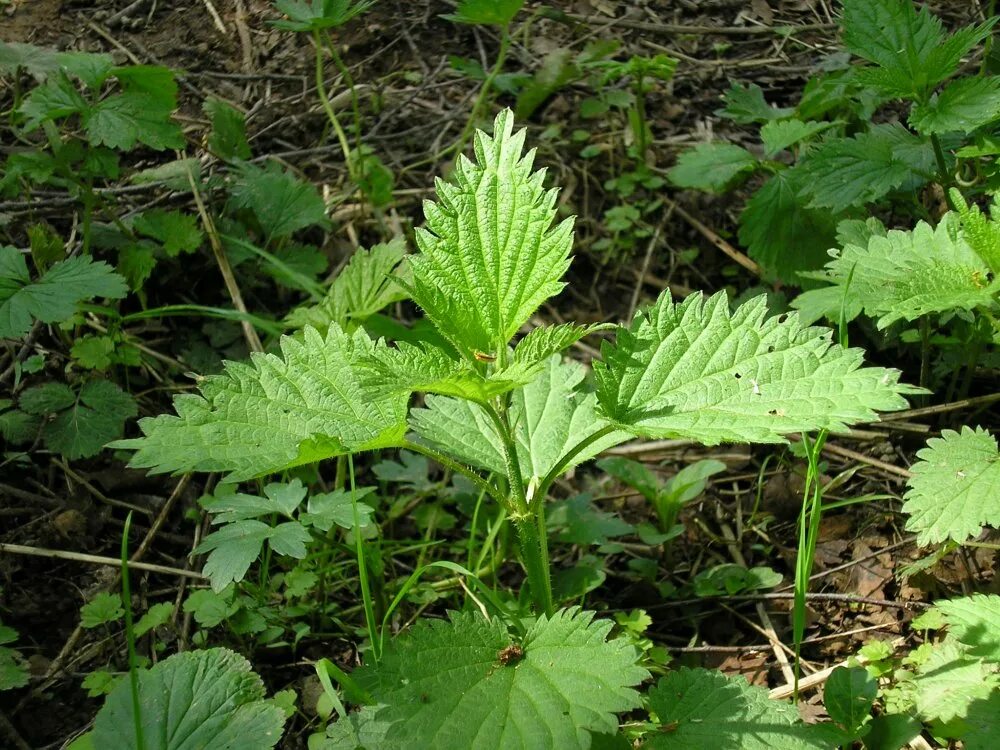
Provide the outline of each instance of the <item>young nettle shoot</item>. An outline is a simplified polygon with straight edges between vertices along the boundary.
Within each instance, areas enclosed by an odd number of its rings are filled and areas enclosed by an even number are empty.
[[[549,489],[561,473],[629,437],[682,437],[712,444],[727,441],[779,442],[786,433],[845,429],[848,424],[874,419],[876,412],[903,408],[908,387],[899,384],[897,371],[862,366],[862,351],[834,346],[829,329],[803,327],[795,314],[770,318],[763,295],[732,311],[724,294],[674,303],[666,293],[602,347],[603,360],[594,365],[595,390],[579,388],[587,373],[581,365],[563,360],[562,352],[594,328],[575,324],[536,328],[518,339],[518,333],[543,302],[561,291],[572,244],[572,219],[556,222],[555,190],[544,187],[544,170],[533,171],[533,152],[523,153],[524,132],[515,132],[510,111],[498,115],[492,136],[477,132],[474,161],[460,156],[452,181],[437,183],[439,201],[425,204],[427,226],[417,231],[419,253],[406,257],[410,278],[400,281],[448,346],[374,341],[361,327],[350,334],[332,323],[324,337],[307,326],[302,336],[281,340],[281,355],[257,354],[248,364],[230,363],[224,374],[203,379],[199,394],[176,398],[177,413],[140,421],[144,437],[117,442],[116,447],[137,449],[131,464],[159,471],[220,471],[236,482],[345,454],[400,447],[424,454],[461,473],[505,507],[516,528],[532,601],[539,612],[554,613],[544,518]],[[428,393],[423,409],[408,409],[414,392]]]

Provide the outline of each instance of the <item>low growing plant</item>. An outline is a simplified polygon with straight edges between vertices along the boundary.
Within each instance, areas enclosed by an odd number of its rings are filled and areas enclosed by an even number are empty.
[[[801,283],[798,272],[818,269],[833,238],[838,220],[858,216],[861,211],[874,205],[914,218],[928,215],[920,191],[936,182],[945,188],[956,184],[956,173],[970,186],[989,179],[976,165],[993,152],[981,146],[1000,115],[1000,77],[984,74],[962,75],[962,60],[990,35],[996,18],[946,34],[940,20],[925,7],[918,10],[912,0],[844,0],[842,21],[844,49],[865,64],[821,74],[809,81],[796,108],[774,108],[766,102],[759,87],[733,85],[719,114],[738,124],[760,125],[758,154],[725,141],[704,144],[682,154],[668,175],[676,186],[723,194],[756,174],[765,177],[740,214],[739,240],[771,277],[796,286]],[[885,108],[901,104],[908,114],[904,122],[892,122]]]
[[[558,609],[550,582],[546,513],[550,487],[566,471],[629,437],[684,437],[712,445],[724,441],[780,442],[787,433],[826,429],[835,431],[906,405],[903,395],[912,391],[893,370],[862,366],[862,352],[834,344],[829,330],[801,325],[795,314],[769,318],[763,296],[731,310],[724,294],[673,302],[666,293],[627,326],[542,326],[515,338],[541,303],[561,290],[572,244],[572,219],[556,220],[555,190],[543,187],[544,171],[532,171],[533,153],[522,154],[524,132],[514,133],[511,112],[499,114],[492,137],[480,132],[475,137],[476,162],[460,157],[452,182],[438,182],[438,201],[425,204],[427,227],[416,232],[420,252],[406,258],[409,277],[396,279],[423,311],[438,336],[434,343],[392,345],[331,323],[324,337],[311,327],[281,341],[281,354],[254,354],[250,363],[229,363],[223,374],[202,379],[199,394],[176,397],[177,413],[140,421],[144,436],[112,444],[135,451],[131,464],[158,472],[220,471],[233,483],[340,456],[387,449],[402,448],[426,456],[464,477],[503,507],[515,529],[526,579],[524,608],[512,609],[481,588],[492,617],[469,612],[453,613],[447,621],[427,621],[380,649],[380,625],[365,604],[372,644],[365,666],[351,677],[364,711],[335,723],[333,732],[379,737],[374,747],[459,746],[536,747],[541,742],[567,748],[589,746],[591,734],[615,734],[616,714],[640,705],[635,686],[646,677],[632,646],[608,637],[611,625],[575,608]],[[560,353],[584,336],[613,327],[615,342],[605,341],[591,381],[584,366],[563,359]],[[365,556],[358,536],[358,559],[366,603]],[[412,393],[427,394],[422,408],[409,408]]]

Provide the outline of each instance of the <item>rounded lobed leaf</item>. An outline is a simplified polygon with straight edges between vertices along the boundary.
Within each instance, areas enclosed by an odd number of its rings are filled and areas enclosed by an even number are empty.
[[[213,648],[173,655],[139,676],[139,692],[144,748],[137,748],[130,681],[126,678],[120,681],[97,716],[91,736],[93,747],[121,750],[265,750],[273,748],[281,737],[285,716],[280,708],[264,701],[264,685],[245,658],[227,649]]]
[[[617,731],[617,713],[639,706],[639,694],[632,688],[646,677],[648,672],[636,665],[636,650],[622,639],[606,640],[612,623],[593,620],[593,613],[573,608],[536,620],[520,643],[514,642],[503,623],[471,613],[452,613],[449,621],[420,622],[411,633],[391,643],[378,667],[364,667],[353,676],[380,704],[374,719],[388,727],[380,750],[420,748],[459,748],[499,750],[589,749],[592,732],[608,734]]]

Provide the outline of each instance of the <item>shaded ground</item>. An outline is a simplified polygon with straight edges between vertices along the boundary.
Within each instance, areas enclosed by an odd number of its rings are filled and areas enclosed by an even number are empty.
[[[0,11],[0,39],[111,53],[123,62],[164,64],[183,71],[180,119],[193,136],[205,130],[201,104],[208,96],[220,97],[246,112],[255,158],[277,157],[332,194],[347,181],[346,171],[312,87],[313,50],[306,37],[271,29],[271,4],[257,0],[212,0],[113,2],[15,0]],[[674,81],[649,97],[654,165],[668,168],[679,150],[718,133],[738,142],[744,135],[712,114],[731,81],[756,82],[775,105],[794,104],[808,75],[835,46],[834,20],[821,0],[612,2],[581,0],[551,4],[566,13],[522,21],[507,70],[533,72],[555,48],[580,49],[591,39],[617,39],[630,54],[667,53],[681,60]],[[577,83],[554,95],[529,121],[529,141],[538,145],[537,163],[548,167],[566,211],[578,215],[576,255],[567,292],[540,313],[546,322],[619,320],[669,286],[674,292],[759,289],[758,281],[718,251],[717,240],[733,240],[741,196],[718,199],[666,189],[645,220],[653,231],[611,254],[593,248],[608,237],[604,212],[621,202],[604,185],[621,171],[625,129],[621,118],[590,120],[580,116],[580,104],[592,91]],[[404,233],[421,222],[420,203],[444,165],[433,156],[458,138],[478,86],[452,69],[448,55],[474,58],[488,68],[498,41],[489,31],[456,26],[438,17],[452,8],[448,3],[384,0],[338,38],[342,52],[363,92],[366,140],[397,175],[395,202],[384,218],[350,202],[335,208],[336,227],[323,246],[334,269],[357,247],[383,239],[383,223]],[[148,479],[104,455],[70,466],[40,454],[29,464],[1,469],[0,542],[116,557],[126,505],[139,508],[133,534],[141,539],[162,516],[144,561],[185,568],[197,525],[183,518],[205,489],[204,480]],[[79,607],[97,592],[115,588],[113,568],[27,556],[0,555],[3,621],[18,629],[34,678],[30,689],[1,694],[0,705],[12,728],[11,746],[54,747],[86,725],[100,704],[79,687],[83,674],[110,662],[123,663],[119,632],[78,630]],[[932,571],[899,582],[899,567],[920,557],[902,527],[898,501],[853,505],[825,518],[804,657],[814,669],[844,658],[874,634],[896,636],[919,604],[989,578],[994,565],[988,553],[950,557]],[[722,562],[772,566],[791,581],[801,487],[793,459],[764,462],[771,449],[705,449],[669,444],[635,449],[630,455],[661,466],[665,475],[696,458],[720,457],[730,470],[687,515],[687,534],[660,563],[660,578],[681,588],[697,572]],[[629,563],[637,551],[628,547],[607,558],[607,583],[590,594],[587,605],[599,610],[647,609],[653,620],[649,634],[682,661],[720,667],[772,686],[785,682],[767,628],[788,644],[789,586],[746,599],[664,599],[662,590],[633,576]],[[907,428],[873,427],[833,445],[826,474],[838,482],[830,499],[868,494],[900,496],[907,467],[926,430],[964,421],[960,410],[939,416],[912,417]],[[250,657],[272,689],[301,686],[312,670],[306,661],[326,656],[350,664],[352,634],[341,631],[309,639],[297,650],[261,650]],[[158,281],[152,299],[223,303],[226,294],[210,263]],[[644,500],[594,473],[583,472],[559,493],[590,488],[603,508],[636,523],[650,516]],[[13,222],[45,221],[65,233],[73,222],[63,195],[41,194],[0,205]],[[142,603],[180,598],[176,577],[144,575],[139,593]],[[172,323],[148,329],[149,346],[172,355],[187,323]],[[150,385],[140,401],[145,414],[164,411],[171,389],[189,386],[178,371],[175,384]],[[247,307],[280,315],[291,303],[265,288],[247,290]],[[136,205],[174,205],[187,199],[157,194],[155,188],[121,193]],[[285,747],[304,747],[306,723],[300,716],[292,725]],[[585,551],[566,544],[556,548],[556,567],[569,565]],[[174,637],[184,645],[191,632],[190,617],[180,614]],[[975,7],[938,3],[965,23]],[[597,146],[597,158],[577,158],[583,145]],[[508,564],[500,577],[515,582],[517,567]],[[338,594],[347,608],[356,596],[351,588]],[[784,25],[801,28],[792,37],[774,30]],[[402,558],[393,572],[404,575],[410,562]],[[583,143],[572,140],[573,130],[587,131]],[[138,154],[147,167],[159,156]],[[243,356],[237,343],[226,356]]]

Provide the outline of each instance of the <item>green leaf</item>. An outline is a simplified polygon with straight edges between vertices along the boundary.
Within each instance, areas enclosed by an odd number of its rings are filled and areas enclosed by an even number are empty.
[[[770,121],[763,125],[760,131],[760,136],[765,148],[765,156],[769,158],[788,148],[810,138],[832,126],[836,123],[810,121],[806,122],[796,119],[778,121]]]
[[[967,655],[1000,664],[1000,630],[996,627],[1000,620],[1000,596],[993,594],[974,594],[970,596],[937,602],[934,607],[943,614],[948,624],[951,636],[964,645]]]
[[[918,137],[908,133],[901,125],[875,125],[868,131],[849,138],[832,138],[814,148],[794,169],[812,208],[828,208],[837,213],[875,201],[913,179],[925,179],[917,170],[921,165],[915,157],[926,146]]]
[[[924,67],[930,74],[930,81],[936,84],[952,76],[958,69],[963,58],[977,45],[989,38],[997,21],[997,17],[992,17],[977,25],[963,27],[955,32],[930,52],[924,60]]]
[[[114,340],[109,336],[86,335],[75,340],[70,352],[72,357],[80,367],[102,371],[106,370],[111,364],[111,356],[115,348]]]
[[[969,657],[955,641],[948,640],[936,645],[925,662],[919,666],[917,675],[913,680],[915,691],[914,701],[917,713],[924,722],[936,720],[946,722],[967,716],[970,706],[976,701],[985,700],[1000,689],[1000,677],[995,666]]]
[[[852,736],[856,736],[861,728],[871,717],[871,707],[878,693],[878,682],[862,667],[836,667],[824,687],[824,705],[831,719],[842,727]]]
[[[524,0],[461,0],[454,14],[449,14],[442,17],[453,22],[465,24],[507,26],[524,4]]]
[[[528,483],[532,477],[543,479],[569,448],[606,426],[606,422],[597,416],[595,395],[578,390],[586,372],[583,365],[554,356],[549,359],[541,375],[512,395],[510,413],[523,479]],[[426,400],[427,408],[411,410],[412,428],[428,443],[468,463],[488,471],[505,472],[505,466],[501,445],[493,423],[481,407],[468,401],[430,396]],[[588,460],[602,451],[625,440],[626,434],[614,432],[591,445],[573,458],[566,469]]]
[[[836,219],[829,211],[807,207],[807,200],[802,197],[798,184],[786,170],[773,176],[748,201],[740,217],[739,242],[748,249],[748,254],[763,266],[767,273],[788,284],[801,285],[800,272],[819,268],[828,257],[827,252],[834,242]]]
[[[306,513],[299,516],[300,520],[325,532],[330,530],[334,525],[351,530],[354,526],[354,515],[351,492],[347,490],[337,490],[332,492],[313,494],[309,497]],[[371,524],[374,510],[371,506],[359,501],[375,492],[375,487],[356,488],[355,498],[358,502],[359,525],[363,528]]]
[[[514,644],[504,625],[472,613],[451,613],[449,621],[420,621],[408,635],[390,642],[377,668],[365,666],[352,675],[382,706],[375,715],[376,721],[390,723],[380,750],[399,748],[489,747],[493,750],[524,750],[544,747],[585,750],[591,743],[590,733],[615,733],[618,723],[615,714],[639,706],[639,696],[632,687],[646,677],[646,671],[636,665],[636,650],[623,639],[605,641],[613,623],[593,620],[593,613],[570,609],[536,619],[520,644]]]
[[[548,53],[544,58],[532,78],[518,94],[515,109],[515,115],[518,120],[526,120],[551,96],[581,76],[581,71],[579,62],[570,48],[560,46]]]
[[[225,591],[218,593],[210,589],[199,589],[192,592],[185,601],[183,608],[184,612],[193,614],[195,620],[199,626],[207,628],[215,627],[237,612],[240,608],[239,604],[233,601],[233,593],[234,589],[231,587]]]
[[[311,540],[309,532],[299,523],[295,521],[289,521],[279,524],[273,528],[269,538],[269,544],[275,553],[299,559],[305,559],[307,551],[306,546]]]
[[[868,750],[900,750],[905,747],[922,732],[923,727],[920,721],[909,715],[899,714],[883,714],[874,718],[870,725],[870,730],[864,735],[864,747]]]
[[[795,111],[790,108],[776,108],[768,104],[764,97],[763,91],[757,84],[749,84],[745,87],[735,81],[724,95],[725,106],[715,113],[738,124],[765,123],[774,120],[779,120],[789,116]]]
[[[117,677],[111,672],[106,669],[100,669],[87,674],[81,682],[81,687],[87,691],[87,697],[96,698],[110,694],[121,677]]]
[[[296,327],[311,325],[323,331],[333,322],[345,328],[356,321],[361,322],[393,303],[407,298],[408,294],[393,277],[399,274],[405,269],[399,265],[406,254],[405,239],[397,237],[388,242],[375,245],[370,250],[358,249],[333,281],[325,297],[318,305],[296,309],[288,318],[289,324]]]
[[[624,484],[636,490],[648,500],[653,503],[661,490],[661,483],[657,475],[641,462],[619,456],[613,456],[600,459],[597,463],[598,468],[614,477]]]
[[[237,176],[230,192],[230,204],[237,209],[250,209],[269,238],[286,237],[301,229],[316,225],[323,227],[329,226],[324,202],[314,186],[280,167],[277,162],[269,161],[264,168],[244,162],[233,166]]]
[[[662,678],[649,693],[649,706],[661,725],[660,732],[651,734],[646,746],[651,750],[782,750],[828,750],[834,745],[816,726],[803,725],[795,705],[770,699],[765,688],[749,685],[742,676],[728,678],[719,672],[682,667]]]
[[[254,561],[259,557],[263,543],[269,538],[273,530],[265,523],[254,520],[244,520],[227,524],[220,529],[205,536],[193,553],[198,555],[208,553],[202,572],[210,579],[213,591],[220,592],[231,583],[242,581]]]
[[[928,440],[927,447],[917,453],[919,459],[912,467],[903,509],[909,517],[905,528],[916,533],[919,545],[941,543],[948,539],[961,543],[980,534],[984,526],[1000,527],[1000,496],[996,491],[1000,477],[1000,455],[995,438],[983,429],[964,426],[960,433],[952,430],[942,430],[941,437]]]
[[[28,685],[30,680],[28,666],[18,650],[0,646],[0,691],[20,688]]]
[[[862,351],[835,346],[828,329],[802,327],[795,314],[767,318],[766,295],[749,300],[731,313],[724,291],[707,299],[695,294],[675,306],[667,291],[649,309],[638,314],[629,329],[620,329],[616,345],[603,345],[603,362],[595,364],[598,398],[605,414],[625,430],[646,437],[684,437],[712,445],[721,442],[780,442],[783,434],[827,429],[840,432],[849,424],[874,420],[877,410],[888,411],[907,407],[902,394],[913,390],[898,384],[898,370],[862,367]]]
[[[171,257],[175,257],[181,253],[189,253],[198,249],[204,236],[198,225],[198,218],[194,215],[175,210],[151,209],[138,214],[133,223],[133,229],[138,233],[156,240],[161,243],[166,254]]]
[[[957,131],[968,133],[1000,119],[1000,77],[965,77],[949,84],[926,104],[915,104],[910,116],[910,123],[918,132],[929,135]]]
[[[174,106],[166,105],[160,97],[142,92],[126,92],[102,100],[84,113],[83,124],[92,145],[105,145],[112,149],[129,150],[141,143],[157,150],[184,148],[185,140],[179,124],[169,119]]]
[[[874,3],[863,0],[845,0],[843,14],[843,41],[846,48],[854,54],[880,66],[880,76],[867,82],[879,84],[879,88],[890,95],[915,97],[933,83],[935,73],[944,73],[943,77],[949,77],[950,72],[927,70],[924,61],[944,39],[941,22],[925,6],[918,11],[911,0],[880,0]]]
[[[95,456],[106,444],[122,435],[125,420],[137,415],[137,407],[133,398],[113,383],[103,380],[91,380],[83,385],[74,404],[68,408],[57,413],[43,428],[43,437],[48,448],[60,453],[70,461]]]
[[[0,41],[0,73],[7,75],[16,73],[20,67],[32,75],[43,77],[59,69],[51,51],[31,44]]]
[[[114,447],[137,449],[130,465],[159,472],[226,471],[230,481],[239,481],[343,454],[398,445],[405,431],[406,394],[372,396],[365,384],[367,373],[358,364],[378,347],[361,329],[350,336],[333,324],[324,340],[314,329],[306,328],[301,339],[283,337],[280,345],[283,356],[254,354],[250,363],[227,363],[225,373],[200,380],[201,395],[181,395],[174,400],[177,416],[164,415],[139,421],[146,437],[115,442]]]
[[[998,284],[986,281],[990,270],[965,240],[957,216],[949,212],[935,228],[921,221],[912,231],[893,230],[870,236],[865,247],[848,243],[842,250],[830,251],[833,258],[826,266],[826,279],[837,285],[837,307],[846,292],[850,307],[859,306],[870,316],[877,319],[878,329],[884,329],[900,319],[911,321],[925,315],[959,309],[992,308]]]
[[[81,80],[87,88],[94,92],[98,92],[106,79],[112,72],[114,65],[113,57],[105,53],[94,53],[72,51],[56,53],[54,57],[61,69]]]
[[[665,483],[660,494],[669,503],[679,505],[687,504],[698,497],[705,491],[708,481],[711,477],[721,473],[727,469],[726,464],[715,459],[702,459],[686,466],[679,471]]]
[[[964,750],[993,750],[1000,727],[1000,690],[994,690],[988,698],[971,702],[963,722],[965,729],[962,735]]]
[[[395,177],[392,171],[374,152],[369,146],[362,146],[354,155],[357,171],[356,182],[362,193],[375,208],[382,208],[392,203]]]
[[[264,493],[280,513],[290,518],[306,497],[307,490],[300,480],[296,478],[288,482],[278,483],[270,483],[264,487]]]
[[[278,20],[268,22],[277,28],[294,31],[306,31],[319,30],[341,26],[374,5],[374,0],[312,0],[308,3],[304,0],[276,0],[274,4],[276,9],[287,16],[288,20]]]
[[[220,99],[210,97],[203,103],[203,110],[210,119],[211,123],[211,129],[207,143],[210,151],[217,156],[225,161],[243,160],[251,158],[251,150],[247,139],[245,116],[238,110]]]
[[[134,629],[134,636],[138,638],[153,630],[166,624],[173,617],[174,605],[172,602],[162,602],[153,605],[148,610],[135,624]]]
[[[963,238],[984,263],[988,265],[995,277],[1000,274],[1000,224],[992,218],[998,213],[996,200],[991,207],[991,214],[988,218],[976,204],[969,206],[959,191],[954,188],[948,192],[959,216],[962,228]]]
[[[155,246],[149,242],[140,242],[142,243],[131,244],[119,250],[117,270],[127,281],[129,289],[136,291],[140,290],[151,275],[157,264],[156,251]]]
[[[96,297],[121,298],[127,293],[126,281],[104,262],[95,262],[88,256],[77,256],[55,264],[38,279],[32,283],[23,255],[15,248],[10,246],[0,246],[0,338],[18,338],[27,334],[34,319],[47,323],[58,323],[73,315],[79,302]]]
[[[174,71],[168,67],[156,65],[129,65],[115,68],[112,72],[127,94],[141,94],[149,98],[155,109],[166,112],[176,109],[178,87]]]
[[[49,382],[44,384],[26,389],[19,397],[19,405],[25,412],[35,415],[45,415],[55,413],[71,407],[76,403],[76,394],[70,387],[62,383]]]
[[[85,628],[92,628],[121,619],[124,614],[121,595],[103,592],[96,595],[95,598],[81,608],[81,626]]]
[[[601,330],[607,330],[613,327],[601,324],[593,325],[561,324],[554,326],[539,326],[528,332],[515,346],[511,365],[506,369],[534,369],[540,363],[548,361],[555,354],[559,354],[586,336]]]
[[[87,110],[86,102],[66,75],[61,73],[43,85],[35,87],[25,98],[18,111],[26,119],[25,130],[30,131],[36,128],[45,121],[60,119]]]
[[[414,277],[407,286],[418,305],[465,359],[474,360],[476,353],[497,354],[543,302],[563,289],[560,279],[568,266],[572,239],[572,221],[568,219],[554,227],[556,190],[543,188],[544,170],[532,172],[533,151],[522,157],[524,131],[513,134],[513,115],[506,109],[496,118],[493,138],[478,130],[475,139],[476,165],[460,155],[452,182],[437,181],[439,203],[425,202],[426,229],[418,229],[416,237],[421,253],[408,258]]]
[[[139,673],[139,707],[146,750],[200,750],[206,748],[239,748],[243,750],[271,750],[281,737],[285,717],[280,708],[264,700],[265,693],[262,681],[251,669],[250,663],[240,655],[222,647],[175,654],[150,669]],[[129,680],[123,680],[117,685],[96,717],[92,734],[94,748],[117,748],[122,750],[135,749],[135,717]]]
[[[757,168],[758,160],[753,154],[741,147],[733,144],[717,142],[713,143],[701,144],[690,150],[683,152],[678,159],[678,164],[669,170],[668,177],[677,187],[696,189],[714,193],[722,193],[733,187],[740,178],[745,178]]]
[[[22,445],[34,440],[38,435],[41,426],[39,417],[16,409],[0,413],[0,437],[12,445]]]
[[[577,495],[570,498],[553,503],[547,514],[546,522],[550,532],[555,540],[564,543],[578,545],[603,545],[613,538],[622,536],[634,532],[634,527],[615,514],[602,511],[595,505],[589,495]]]

